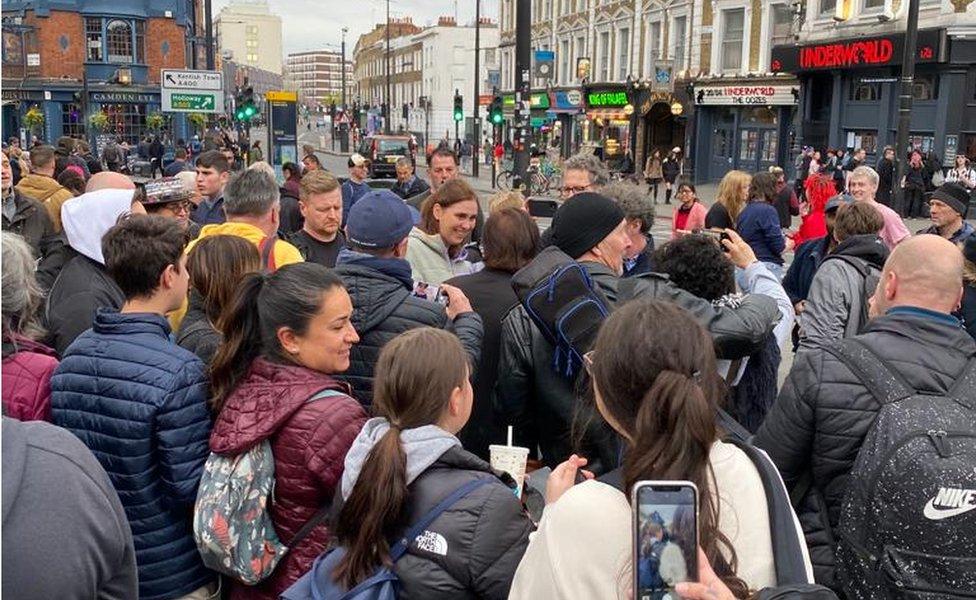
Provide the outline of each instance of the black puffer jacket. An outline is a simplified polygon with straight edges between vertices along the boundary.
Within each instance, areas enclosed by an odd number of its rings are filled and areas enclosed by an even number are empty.
[[[754,439],[755,445],[765,450],[779,468],[787,487],[805,486],[809,474],[810,485],[798,512],[806,537],[818,583],[834,586],[834,541],[831,530],[837,526],[848,477],[863,441],[880,407],[849,367],[821,348],[799,354],[779,396]],[[976,354],[976,344],[960,324],[910,308],[899,308],[871,322],[864,333],[854,338],[865,342],[891,368],[898,372],[919,392],[943,395],[961,373],[968,359]]]
[[[448,318],[444,307],[436,303],[412,296],[405,280],[383,272],[371,265],[402,259],[365,259],[358,261],[347,262],[349,253],[344,250],[334,271],[343,281],[351,297],[354,309],[351,320],[361,340],[352,348],[350,368],[338,377],[353,386],[355,398],[366,407],[372,404],[374,369],[382,347],[399,334],[412,329],[426,326],[451,330],[458,336],[470,359],[470,364],[477,365],[480,359],[483,331],[481,317],[473,312],[459,315],[453,323]],[[409,265],[403,261],[406,268],[409,274]]]
[[[583,410],[575,384],[560,376],[553,368],[553,347],[533,324],[522,306],[518,306],[505,317],[502,324],[501,356],[495,393],[495,407],[499,423],[516,425],[518,445],[533,448],[538,443],[545,463],[553,468],[575,451],[574,419],[580,423],[589,422],[578,450],[589,459],[589,467],[599,474],[613,469],[618,462],[619,445],[607,426],[592,410],[577,416],[577,412]],[[664,274],[647,274],[627,280],[634,283],[633,297],[670,301],[687,310],[713,335],[717,354],[722,358],[742,358],[760,349],[781,315],[774,300],[764,296],[750,295],[738,309],[719,308],[674,286]],[[598,263],[582,262],[592,279],[611,304],[617,303],[619,278],[608,268]]]
[[[205,314],[202,296],[195,290],[191,290],[187,312],[180,325],[180,329],[176,338],[176,343],[183,348],[192,352],[202,360],[205,365],[210,365],[214,356],[222,341],[222,336],[215,328]]]
[[[46,309],[46,323],[50,338],[50,346],[62,356],[70,344],[83,332],[91,328],[96,311],[100,308],[120,309],[125,301],[124,295],[112,278],[107,273],[104,266],[86,256],[78,254],[67,263],[54,283],[48,295]]]

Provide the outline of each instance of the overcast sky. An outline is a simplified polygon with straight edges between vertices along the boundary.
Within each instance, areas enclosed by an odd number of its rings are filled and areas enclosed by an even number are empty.
[[[341,39],[341,27],[348,27],[347,42],[347,55],[351,57],[351,52],[359,35],[371,31],[376,24],[386,20],[386,0],[268,0],[271,11],[282,18],[283,36],[283,49],[285,54],[325,48],[334,45],[338,50]],[[473,22],[475,11],[475,0],[390,0],[390,18],[410,15],[417,26],[436,24],[438,16],[454,16],[456,5],[459,24]],[[482,0],[481,9],[483,15],[498,19],[498,0]],[[217,15],[222,7],[229,5],[231,0],[213,0],[213,15]]]

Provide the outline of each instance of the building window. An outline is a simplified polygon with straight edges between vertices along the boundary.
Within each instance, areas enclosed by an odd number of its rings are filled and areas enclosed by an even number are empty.
[[[618,79],[622,81],[625,80],[629,73],[629,57],[630,49],[629,29],[620,29],[617,37],[618,53]]]
[[[247,62],[256,63],[258,60],[258,55],[255,53],[248,53],[246,57]]]
[[[140,104],[111,104],[102,106],[102,111],[108,116],[109,122],[108,131],[118,136],[131,145],[136,145],[147,133],[145,122],[148,106]]]
[[[655,22],[650,24],[648,38],[648,72],[650,72],[654,62],[660,59],[661,24],[660,22]]]
[[[876,130],[847,130],[845,134],[848,149],[852,147],[855,151],[858,149],[864,149],[867,154],[873,155],[877,154],[878,146],[878,135]]]
[[[557,73],[557,81],[561,81],[563,84],[567,84],[570,80],[570,44],[569,40],[561,40],[560,42],[559,73]]]
[[[81,106],[77,103],[61,103],[61,109],[62,135],[69,136],[83,136],[85,132],[85,125],[82,113]]]
[[[673,48],[674,70],[683,70],[685,58],[686,28],[687,19],[684,15],[679,17],[675,17],[672,23],[672,29]]]
[[[783,45],[793,43],[792,30],[792,11],[789,5],[783,4],[776,4],[771,7],[771,46]]]
[[[115,63],[132,63],[134,59],[132,26],[128,21],[118,20],[112,20],[107,23],[106,28],[106,36],[107,54],[108,62]]]
[[[849,100],[855,102],[869,102],[880,101],[881,97],[881,85],[878,83],[861,83],[850,86]]]
[[[86,18],[85,23],[87,52],[86,55],[88,61],[103,62],[103,43],[102,20],[97,18]]]
[[[912,84],[912,92],[914,100],[924,101],[935,100],[938,98],[938,77],[934,75],[926,75],[920,76],[916,75]]]
[[[135,21],[135,42],[136,62],[140,64],[145,64],[145,57],[144,53],[145,41],[145,21]]]
[[[741,70],[742,64],[742,59],[744,32],[744,8],[723,11],[723,34],[721,44],[721,67],[724,72]]]
[[[256,36],[258,33],[258,27],[249,25],[247,26],[246,27],[246,34]]]
[[[832,14],[835,12],[837,3],[836,0],[820,0],[820,14]]]
[[[600,35],[600,54],[599,58],[600,64],[600,74],[599,81],[608,81],[610,77],[610,36],[609,32],[602,32]]]
[[[885,0],[864,0],[864,8],[867,9],[883,8],[884,4],[885,4]]]

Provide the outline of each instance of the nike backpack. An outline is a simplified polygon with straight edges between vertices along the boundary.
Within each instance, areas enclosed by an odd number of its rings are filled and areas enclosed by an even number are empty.
[[[829,346],[827,350],[848,365],[881,406],[856,458],[841,509],[837,538],[836,564],[839,582],[851,600],[883,599],[922,600],[976,598],[976,358],[971,358],[959,378],[943,396],[916,392],[899,373],[888,368],[867,345],[855,338]]]

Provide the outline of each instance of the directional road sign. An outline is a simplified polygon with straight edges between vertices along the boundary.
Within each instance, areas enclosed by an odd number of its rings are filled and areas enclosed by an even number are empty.
[[[223,82],[222,73],[215,71],[185,70],[175,70],[163,69],[161,75],[162,108],[164,112],[193,112],[216,113],[222,112],[224,104]]]

